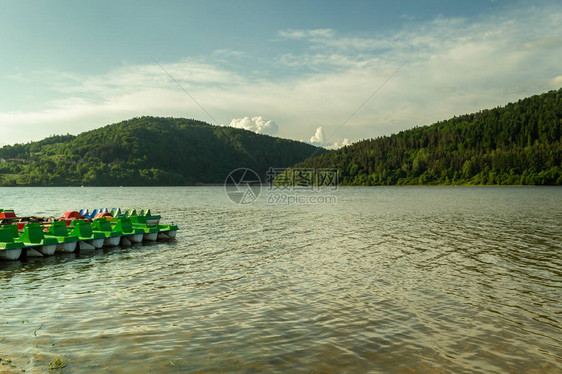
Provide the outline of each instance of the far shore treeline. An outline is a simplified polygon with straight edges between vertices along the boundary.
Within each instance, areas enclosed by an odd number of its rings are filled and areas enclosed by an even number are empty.
[[[457,117],[428,126],[418,127],[392,135],[361,141],[334,151],[327,151],[302,142],[272,137],[230,127],[216,126],[192,119],[148,117],[135,118],[77,135],[56,135],[37,142],[0,147],[0,186],[135,186],[221,184],[232,170],[243,167],[255,170],[265,183],[269,168],[338,168],[340,185],[562,185],[562,89],[524,99],[506,106]]]
[[[352,145],[298,163],[294,168],[339,168],[341,185],[562,185],[562,89],[524,99],[506,106],[457,117],[428,126],[418,127],[392,135],[358,142]]]

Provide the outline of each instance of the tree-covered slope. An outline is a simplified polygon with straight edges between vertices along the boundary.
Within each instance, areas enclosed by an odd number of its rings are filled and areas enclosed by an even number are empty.
[[[0,148],[0,157],[6,161],[0,164],[0,185],[90,185],[178,185],[204,183],[222,183],[230,171],[240,167],[250,167],[264,177],[269,167],[287,167],[308,157],[315,151],[316,147],[300,142],[256,134],[249,131],[227,127],[213,126],[200,121],[177,118],[142,117],[110,125],[75,136],[52,136],[41,141]]]
[[[392,135],[363,141],[298,163],[295,168],[338,168],[340,173],[340,183],[346,185],[415,185],[419,184],[532,185],[562,185],[562,89],[528,98],[497,108],[457,117],[428,126],[415,128]]]

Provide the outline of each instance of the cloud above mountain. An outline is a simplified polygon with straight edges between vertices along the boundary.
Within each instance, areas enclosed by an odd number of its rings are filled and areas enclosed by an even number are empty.
[[[246,116],[246,117],[236,119],[232,119],[229,126],[243,129],[247,130],[252,131],[259,134],[264,134],[273,136],[277,134],[278,130],[278,127],[276,123],[270,120],[265,120],[260,116],[251,117]]]
[[[322,126],[318,126],[316,130],[314,135],[310,138],[310,143],[318,145],[323,145],[325,138],[324,132],[322,128]]]

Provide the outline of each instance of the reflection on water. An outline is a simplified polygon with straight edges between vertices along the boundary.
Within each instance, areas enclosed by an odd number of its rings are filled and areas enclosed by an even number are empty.
[[[250,206],[234,205],[220,188],[85,188],[0,189],[0,204],[23,214],[60,214],[67,208],[124,207],[149,208],[181,226],[176,241],[30,260],[24,263],[0,263],[0,289],[1,357],[12,359],[13,371],[45,371],[57,355],[70,363],[63,372],[101,371],[110,373],[165,372],[434,372],[477,373],[504,372],[553,373],[562,371],[562,188],[343,188],[337,191],[337,204],[267,206],[265,196]]]

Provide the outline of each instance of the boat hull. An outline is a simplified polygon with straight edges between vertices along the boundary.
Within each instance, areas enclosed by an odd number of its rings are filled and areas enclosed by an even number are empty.
[[[6,260],[13,261],[18,260],[21,256],[22,252],[22,248],[16,248],[14,249],[6,249],[0,250],[0,259],[2,260]]]
[[[77,242],[67,242],[65,243],[61,243],[57,245],[56,250],[60,252],[72,253],[76,250],[77,244]]]
[[[131,242],[136,243],[141,243],[143,238],[144,234],[136,234],[132,235],[129,235],[128,237]]]
[[[36,248],[40,253],[46,256],[50,256],[54,254],[56,250],[57,246],[56,244],[51,244],[53,245],[45,245],[37,247]]]
[[[128,246],[132,245],[132,243],[127,237],[123,236],[121,239],[121,244],[119,245],[124,246]]]
[[[104,245],[110,247],[114,247],[119,245],[121,240],[121,237],[117,236],[115,237],[109,237],[104,239]]]
[[[78,247],[81,252],[84,251],[94,250],[96,249],[95,246],[92,245],[91,241],[81,241],[80,243],[79,241]]]
[[[140,233],[141,234],[127,235],[126,238],[133,243],[139,243],[143,241],[143,238],[144,234]]]
[[[104,238],[100,238],[96,239],[93,239],[81,241],[79,243],[79,247],[80,251],[85,251],[90,250],[99,249],[103,248],[104,244]]]
[[[146,241],[156,241],[158,238],[158,232],[154,232],[150,233],[145,233],[143,237],[143,240]]]
[[[38,248],[27,248],[26,251],[26,257],[45,257],[36,249]]]

